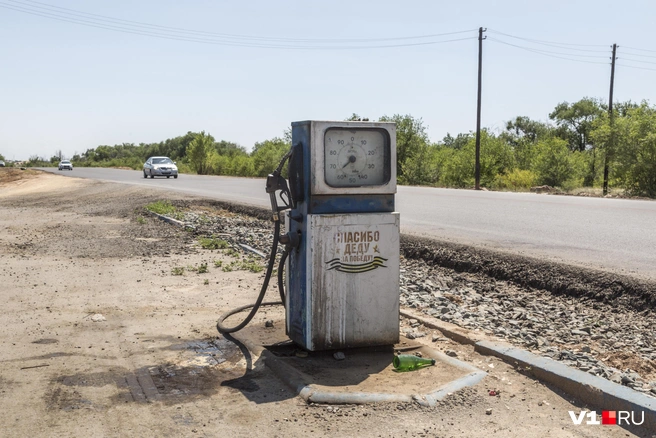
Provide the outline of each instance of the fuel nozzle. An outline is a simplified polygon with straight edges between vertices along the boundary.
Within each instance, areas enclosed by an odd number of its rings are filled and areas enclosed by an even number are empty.
[[[291,208],[291,204],[290,203],[291,197],[287,182],[285,178],[281,176],[280,172],[277,170],[267,176],[266,187],[266,192],[269,194],[273,215],[274,222],[279,220],[279,212]],[[280,197],[285,205],[279,208],[276,192],[280,191]]]

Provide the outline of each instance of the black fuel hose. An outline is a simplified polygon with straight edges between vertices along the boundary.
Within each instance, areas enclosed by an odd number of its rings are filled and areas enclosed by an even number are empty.
[[[274,237],[266,273],[259,295],[255,303],[239,307],[231,310],[221,316],[218,320],[216,326],[219,333],[224,334],[234,333],[244,328],[253,318],[261,306],[284,305],[285,297],[282,271],[289,251],[285,250],[282,254],[277,277],[281,301],[271,302],[263,302],[274,267],[280,235],[280,222],[279,215],[280,209],[278,209],[275,200],[275,191],[269,192],[269,182],[267,178],[267,192],[272,193],[272,206],[274,213]],[[224,322],[228,317],[246,310],[250,308],[252,310],[241,323],[233,327],[225,327]],[[282,158],[279,163],[277,168],[270,177],[280,176],[284,163],[291,157],[293,149],[290,149]],[[286,182],[283,189],[289,194]]]
[[[285,293],[283,276],[283,272],[285,265],[285,263],[289,253],[287,249],[282,253],[280,261],[277,274],[278,280],[278,287],[280,295],[281,300],[284,305],[285,302]]]
[[[250,322],[257,312],[260,306],[266,306],[279,305],[284,303],[284,291],[280,290],[282,301],[270,302],[263,302],[275,263],[275,259],[277,252],[280,229],[280,220],[274,221],[274,240],[272,246],[268,265],[263,284],[259,295],[255,303],[239,307],[229,311],[221,316],[218,320],[216,326],[219,333],[225,334],[237,332],[242,329]],[[239,325],[232,327],[227,327],[223,325],[224,321],[230,316],[248,309],[252,308],[247,317]],[[280,287],[282,277],[279,270],[278,277]]]

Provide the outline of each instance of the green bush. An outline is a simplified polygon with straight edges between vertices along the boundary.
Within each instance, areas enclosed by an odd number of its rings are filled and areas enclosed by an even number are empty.
[[[616,120],[615,127],[615,150],[611,157],[614,158],[612,177],[626,189],[629,194],[636,196],[647,196],[656,199],[656,110],[644,103],[639,106],[629,110],[624,120]]]
[[[209,167],[212,174],[219,175],[226,175],[230,174],[229,172],[230,164],[232,160],[227,156],[219,155],[218,153],[214,153],[210,158],[209,163]]]
[[[253,160],[250,156],[238,156],[233,159],[230,168],[229,166],[230,171],[229,175],[247,177],[247,176],[251,177],[255,175],[255,169],[254,165]]]
[[[474,161],[473,157],[468,157],[468,153],[463,149],[461,150],[449,149],[443,151],[444,155],[443,167],[440,177],[440,185],[458,188],[470,187],[474,185]]]
[[[567,180],[572,178],[572,172],[574,168],[571,157],[571,153],[568,147],[567,141],[553,137],[546,140],[539,141],[536,146],[536,154],[534,158],[532,169],[537,176],[537,183],[540,185],[548,185],[554,187],[561,187],[566,184]]]
[[[481,133],[480,152],[480,184],[484,187],[492,187],[498,175],[511,171],[514,167],[514,159],[513,150],[507,142],[483,129]],[[449,156],[444,159],[443,169],[440,183],[446,186],[457,187],[472,187],[475,182],[475,138],[471,137],[462,149],[458,150],[451,149]]]
[[[259,143],[256,143],[251,154],[251,157],[253,162],[254,176],[265,177],[274,170],[282,158],[290,149],[290,145],[284,139],[276,138]]]
[[[529,170],[514,169],[507,174],[498,175],[492,187],[499,190],[524,191],[528,191],[532,187],[536,185],[537,177],[533,172]]]
[[[178,173],[185,173],[190,174],[194,173],[192,169],[188,163],[178,161],[176,165],[178,168]]]
[[[399,184],[420,185],[436,185],[439,180],[442,162],[439,147],[435,145],[421,144],[417,148],[413,155],[407,159],[405,163],[401,164],[403,174],[399,179]]]
[[[189,144],[186,152],[189,163],[196,173],[202,175],[210,173],[210,163],[213,154],[216,154],[214,147],[215,140],[211,135],[207,134],[203,131],[195,136],[193,140]]]

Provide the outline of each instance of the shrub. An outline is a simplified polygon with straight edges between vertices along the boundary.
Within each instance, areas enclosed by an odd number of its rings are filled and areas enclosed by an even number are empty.
[[[494,189],[518,191],[527,191],[536,184],[537,176],[530,170],[513,169],[511,172],[497,176],[493,185]]]
[[[573,166],[567,141],[554,137],[543,141],[539,141],[536,147],[536,154],[533,163],[533,170],[537,176],[537,183],[541,185],[557,186],[562,187],[572,176]]]

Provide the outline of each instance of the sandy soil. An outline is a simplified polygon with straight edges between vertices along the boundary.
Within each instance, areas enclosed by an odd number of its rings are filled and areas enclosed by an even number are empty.
[[[282,383],[255,357],[249,362],[236,345],[216,335],[215,322],[220,313],[255,300],[263,275],[242,271],[225,272],[214,268],[214,261],[231,259],[225,252],[201,250],[189,233],[144,214],[143,206],[157,199],[180,199],[166,192],[43,174],[20,180],[0,171],[0,352],[0,423],[3,437],[69,437],[92,436],[123,437],[254,437],[358,436],[367,437],[490,437],[558,437],[637,436],[617,427],[574,426],[568,413],[586,408],[575,400],[525,376],[500,361],[473,353],[471,348],[442,340],[437,348],[455,350],[459,357],[489,372],[478,386],[452,395],[436,408],[425,408],[412,404],[392,404],[330,406],[306,403]],[[264,320],[281,316],[280,309],[263,311],[252,323],[253,330],[264,329]],[[210,271],[202,274],[187,270],[184,275],[172,275],[175,267],[196,267],[207,262]],[[490,396],[489,390],[501,390],[498,396]],[[268,293],[276,300],[275,288]]]

